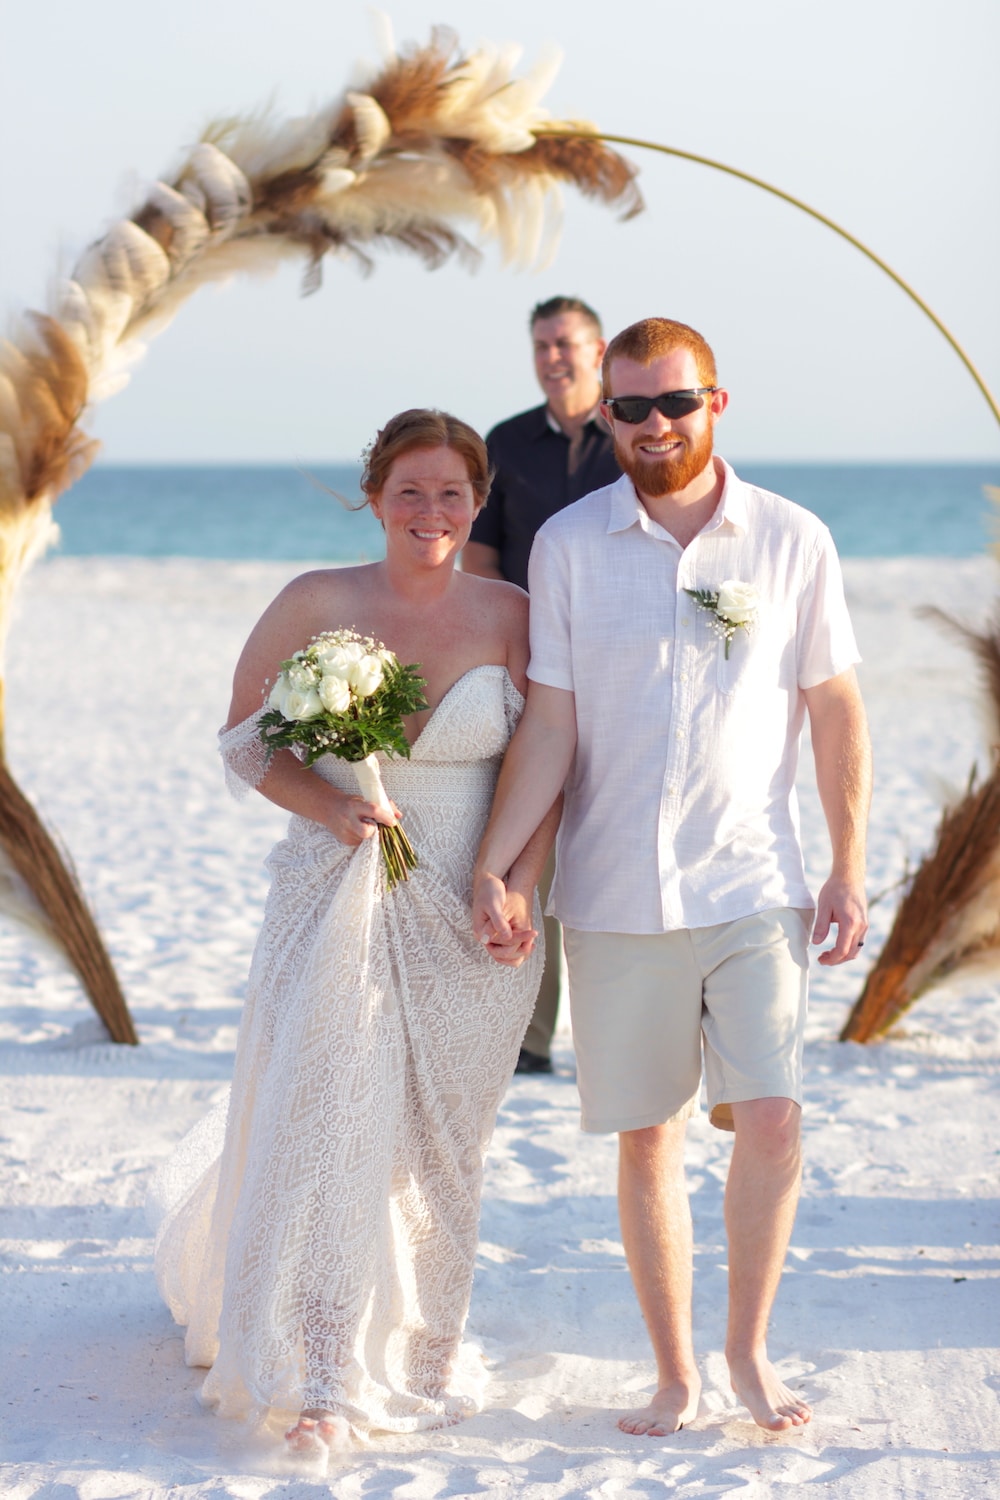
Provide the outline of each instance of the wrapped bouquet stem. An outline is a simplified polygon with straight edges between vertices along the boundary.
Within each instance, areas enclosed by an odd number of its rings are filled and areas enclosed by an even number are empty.
[[[378,642],[348,629],[320,634],[283,664],[268,700],[268,711],[260,717],[260,734],[269,759],[277,749],[291,748],[308,767],[324,754],[332,754],[352,764],[361,794],[382,812],[396,817],[383,786],[376,752],[409,758],[410,748],[403,727],[403,717],[427,706],[423,693],[424,684],[415,665],[401,665],[395,655]],[[400,823],[377,825],[389,889],[408,877],[418,859]]]
[[[409,872],[417,866],[417,856],[401,823],[397,822],[392,825],[378,824],[378,830],[387,876],[387,883],[390,889],[401,880],[408,880]],[[368,801],[372,803],[382,812],[395,818],[395,811],[384,790],[377,755],[371,753],[363,759],[352,763],[361,794]]]

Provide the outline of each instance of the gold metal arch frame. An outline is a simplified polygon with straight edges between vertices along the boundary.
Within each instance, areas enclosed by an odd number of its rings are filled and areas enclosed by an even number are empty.
[[[1000,406],[982,375],[956,337],[911,285],[885,261],[859,239],[832,219],[789,193],[754,175],[702,155],[644,139],[598,131],[593,133],[594,137],[606,143],[644,149],[686,160],[710,168],[746,182],[773,195],[823,224],[867,257],[905,293],[946,339],[978,387],[996,422],[1000,426]],[[540,131],[536,133],[567,133],[554,127],[549,131]]]

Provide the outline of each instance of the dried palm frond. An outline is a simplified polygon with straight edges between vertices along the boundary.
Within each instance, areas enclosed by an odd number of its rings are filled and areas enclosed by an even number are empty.
[[[957,637],[971,652],[979,667],[986,691],[987,708],[989,715],[989,736],[991,745],[1000,746],[1000,600],[998,600],[985,629],[977,630],[935,606],[926,606],[916,611],[920,617],[932,620]]]
[[[899,907],[888,938],[841,1033],[841,1040],[866,1042],[886,1033],[921,994],[972,958],[994,950],[1000,963],[1000,771],[996,771],[978,788],[972,786],[956,805],[943,813],[934,848],[920,864]]]
[[[307,291],[318,285],[321,262],[327,253],[349,254],[370,268],[372,250],[395,246],[413,252],[433,269],[452,255],[471,260],[477,253],[466,232],[498,240],[506,260],[536,264],[554,243],[564,182],[631,215],[642,207],[633,167],[578,122],[554,120],[539,103],[557,60],[548,58],[522,79],[513,76],[518,50],[486,47],[461,57],[453,34],[442,27],[425,48],[396,52],[385,36],[383,68],[310,117],[278,124],[266,113],[214,122],[170,180],[155,183],[140,206],[89,248],[55,294],[48,315],[30,315],[0,347],[0,654],[18,581],[55,536],[53,501],[91,464],[97,446],[79,426],[86,407],[122,387],[145,339],[163,327],[197,288],[237,272],[271,270],[290,256],[305,260]],[[104,948],[73,959],[101,1015],[115,1013],[121,998]],[[54,844],[36,840],[23,877],[41,900],[39,887],[63,889],[65,873]],[[77,924],[72,882],[65,909],[42,903],[59,936]],[[6,843],[23,810],[0,808],[0,843]],[[0,781],[0,799],[18,792],[6,771]],[[535,133],[552,128],[584,132],[567,138]],[[0,671],[0,757],[4,718]],[[110,988],[100,997],[90,986],[108,981]],[[101,945],[91,922],[90,944]]]
[[[959,635],[974,653],[984,676],[995,732],[993,773],[977,788],[974,771],[964,795],[942,814],[934,847],[920,863],[899,906],[890,934],[842,1031],[841,1040],[865,1042],[884,1034],[922,993],[972,959],[992,954],[1000,965],[1000,762],[996,761],[1000,739],[1000,603],[986,629],[977,631],[934,608],[920,611]]]
[[[78,974],[113,1042],[136,1044],[138,1038],[112,964],[71,867],[4,765],[0,760],[0,839],[11,867],[29,889],[40,913]]]

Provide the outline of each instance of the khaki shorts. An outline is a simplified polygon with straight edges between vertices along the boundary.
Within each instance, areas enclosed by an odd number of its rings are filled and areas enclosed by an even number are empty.
[[[702,1050],[711,1123],[732,1130],[732,1103],[779,1096],[800,1103],[811,910],[774,909],[720,925],[648,935],[563,930],[584,1132],[623,1132],[692,1116],[699,1108]]]

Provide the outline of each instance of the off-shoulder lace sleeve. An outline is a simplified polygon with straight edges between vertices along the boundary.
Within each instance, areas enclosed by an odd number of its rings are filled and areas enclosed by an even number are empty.
[[[524,709],[526,700],[513,683],[509,675],[505,671],[504,678],[504,713],[506,722],[508,738],[512,735],[518,724]]]
[[[224,764],[227,788],[236,800],[243,800],[249,791],[258,787],[266,774],[268,757],[260,735],[260,719],[265,711],[263,707],[255,713],[230,729],[219,729],[219,748]]]

